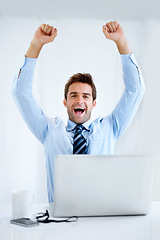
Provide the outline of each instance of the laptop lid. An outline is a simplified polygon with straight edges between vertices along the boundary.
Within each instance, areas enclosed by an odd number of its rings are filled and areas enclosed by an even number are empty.
[[[54,196],[53,213],[55,217],[78,216],[91,216],[114,215],[132,215],[147,214],[149,210],[151,201],[154,165],[153,157],[145,156],[118,156],[114,155],[108,156],[100,155],[102,156],[82,155],[60,155],[55,158],[54,167]]]

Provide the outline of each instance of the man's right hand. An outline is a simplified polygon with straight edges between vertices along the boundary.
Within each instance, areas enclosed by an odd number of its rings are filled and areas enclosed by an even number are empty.
[[[36,58],[38,57],[40,52],[43,45],[49,43],[53,41],[57,35],[57,29],[52,26],[44,24],[42,24],[36,31],[34,35],[33,39],[27,52],[25,56],[29,58]]]
[[[57,35],[57,29],[52,26],[44,24],[42,24],[36,31],[34,36],[33,41],[37,42],[37,44],[45,45],[43,44],[45,44],[53,41]]]

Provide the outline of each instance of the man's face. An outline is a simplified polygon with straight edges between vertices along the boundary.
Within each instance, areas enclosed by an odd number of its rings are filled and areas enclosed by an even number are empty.
[[[91,116],[92,109],[94,108],[96,104],[96,100],[93,101],[92,93],[92,89],[90,85],[86,83],[76,82],[72,84],[71,83],[67,96],[67,101],[65,98],[63,102],[65,107],[67,108],[68,115],[70,120],[78,124],[81,124],[89,120]]]

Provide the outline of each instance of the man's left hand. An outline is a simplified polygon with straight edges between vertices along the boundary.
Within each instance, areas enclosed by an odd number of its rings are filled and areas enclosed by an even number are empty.
[[[117,21],[113,21],[106,23],[103,27],[103,32],[106,38],[115,42],[118,48],[120,54],[130,54],[131,52],[131,50],[128,44],[126,39],[125,34],[122,27],[121,26]]]
[[[105,23],[107,24],[103,26],[103,32],[106,38],[111,40],[115,41],[115,42],[124,38],[125,38],[125,35],[123,30],[119,23],[116,21],[112,21],[107,23]]]

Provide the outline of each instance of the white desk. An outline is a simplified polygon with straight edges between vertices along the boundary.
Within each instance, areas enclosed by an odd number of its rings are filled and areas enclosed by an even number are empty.
[[[0,206],[0,239],[3,240],[67,240],[118,240],[160,240],[160,202],[152,202],[151,209],[150,213],[145,216],[137,216],[115,217],[101,217],[83,218],[79,218],[76,223],[56,223],[42,224],[42,223],[38,226],[30,228],[27,228],[15,225],[9,223],[11,216],[11,206]],[[46,206],[38,205],[38,208],[36,205],[36,212],[31,212],[34,213],[41,211],[44,211],[45,207]]]

